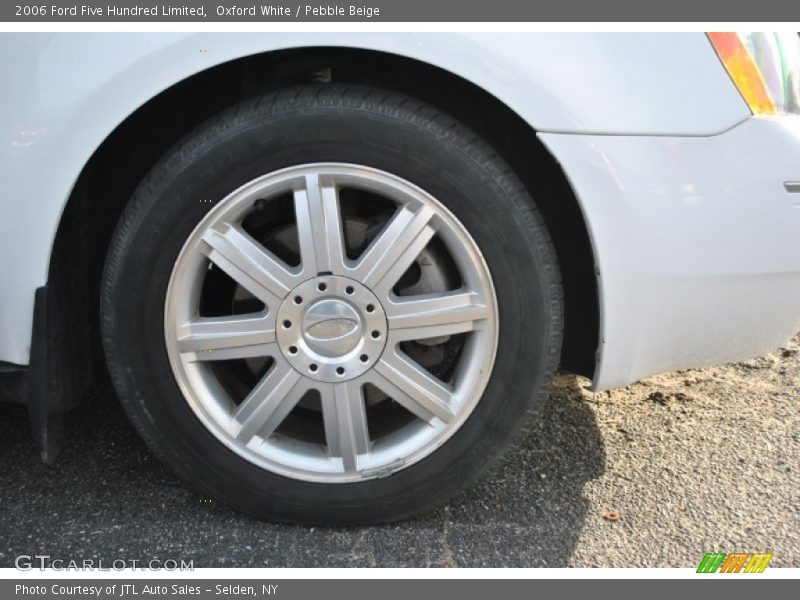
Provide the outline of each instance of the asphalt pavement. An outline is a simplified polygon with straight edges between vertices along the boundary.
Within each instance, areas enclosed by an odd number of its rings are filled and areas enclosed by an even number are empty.
[[[25,407],[0,403],[0,566],[11,566],[19,554],[44,554],[69,560],[192,560],[195,567],[492,566],[496,567],[581,566],[696,566],[707,551],[773,552],[772,566],[800,566],[800,347],[796,337],[791,344],[763,358],[722,367],[664,375],[609,393],[589,393],[587,380],[562,374],[547,400],[540,424],[487,480],[437,511],[408,522],[380,527],[338,528],[278,525],[250,520],[186,487],[151,455],[127,421],[106,378],[101,378],[89,391],[81,407],[66,417],[67,442],[55,465],[42,465],[31,442]]]

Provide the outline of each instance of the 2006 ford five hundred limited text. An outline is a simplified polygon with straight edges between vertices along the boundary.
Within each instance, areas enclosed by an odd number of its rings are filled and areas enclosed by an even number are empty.
[[[260,518],[343,523],[388,521],[428,510],[474,482],[530,426],[557,367],[590,377],[595,390],[622,386],[650,374],[752,357],[773,349],[800,330],[800,39],[795,33],[571,34],[10,34],[0,36],[0,382],[5,398],[27,403],[33,432],[46,461],[58,449],[60,416],[77,404],[102,356],[129,417],[152,450],[182,477],[225,502]]]

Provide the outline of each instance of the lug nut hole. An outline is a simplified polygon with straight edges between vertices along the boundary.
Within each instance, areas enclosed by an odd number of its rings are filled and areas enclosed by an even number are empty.
[[[367,355],[366,354],[362,354],[360,357],[360,361],[363,363],[367,363],[369,359]]]
[[[337,367],[336,372],[340,376],[345,374],[345,370],[344,367],[340,367]]]
[[[345,290],[346,294],[351,295],[354,293],[354,288],[351,286],[347,286]]]
[[[374,305],[370,304],[367,304],[366,306],[366,310],[368,313],[372,313],[376,310],[375,309]]]
[[[379,339],[380,337],[380,332],[376,330],[373,330],[371,333],[371,337],[374,339]]]
[[[309,370],[312,372],[316,372],[318,369],[318,365],[314,363],[313,363],[309,365]]]
[[[283,323],[283,327],[286,329],[290,329],[292,326],[292,322],[289,320],[284,320]]]
[[[290,346],[288,349],[289,354],[292,355],[296,355],[298,351],[297,347],[293,346]]]
[[[294,302],[297,306],[298,305],[302,304],[303,300],[303,299],[300,295],[294,297]]]
[[[320,282],[317,287],[320,292],[324,292],[327,288],[327,287],[326,283],[322,282]]]

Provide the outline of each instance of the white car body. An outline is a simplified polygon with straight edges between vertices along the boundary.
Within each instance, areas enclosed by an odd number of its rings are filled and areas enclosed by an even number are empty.
[[[596,390],[625,385],[649,374],[746,358],[774,349],[800,329],[800,199],[783,184],[800,180],[800,117],[753,117],[704,34],[431,34],[262,33],[258,34],[33,34],[0,36],[0,183],[0,362],[29,365],[36,288],[46,285],[54,240],[65,208],[81,171],[107,136],[132,113],[171,85],[219,64],[260,53],[302,47],[348,47],[405,56],[439,67],[482,88],[528,123],[561,166],[576,195],[590,233],[598,281],[600,331],[593,385]]]

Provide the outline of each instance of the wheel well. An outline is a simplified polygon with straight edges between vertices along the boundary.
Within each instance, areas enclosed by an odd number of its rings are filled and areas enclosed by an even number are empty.
[[[313,81],[369,84],[408,94],[430,103],[458,118],[486,140],[509,164],[533,195],[551,233],[560,265],[565,297],[565,328],[561,364],[563,369],[592,377],[599,334],[599,312],[594,260],[588,232],[576,199],[559,165],[539,141],[534,130],[508,107],[481,88],[449,72],[415,60],[379,52],[336,48],[312,48],[273,52],[244,58],[208,69],[168,88],[134,112],[107,137],[85,166],[70,197],[57,232],[48,280],[63,311],[76,317],[76,305],[90,308],[81,312],[83,347],[92,344],[94,364],[102,364],[99,337],[98,299],[103,265],[111,236],[124,207],[140,181],[166,151],[200,123],[236,102],[281,87]]]

